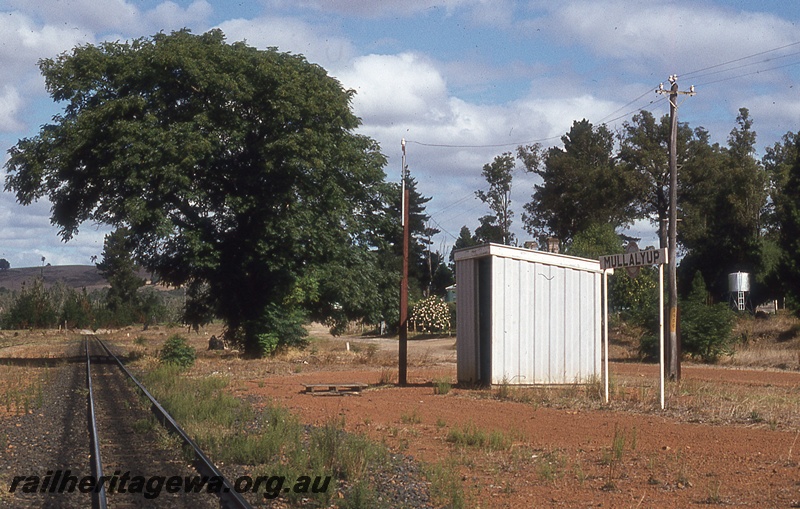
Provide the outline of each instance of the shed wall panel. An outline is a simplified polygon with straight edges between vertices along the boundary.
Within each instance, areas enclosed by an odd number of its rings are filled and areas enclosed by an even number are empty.
[[[579,320],[575,320],[573,314],[573,319],[565,319],[564,326],[564,337],[566,342],[565,361],[565,377],[569,374],[574,377],[580,378],[581,371],[580,361],[581,355],[584,349],[580,334]],[[581,287],[582,277],[579,271],[568,269],[565,273],[564,292],[562,305],[564,309],[580,315],[582,308],[575,305],[576,299]]]
[[[598,262],[542,253],[536,253],[504,246],[490,245],[456,253],[458,296],[458,381],[488,381],[492,383],[547,384],[585,383],[600,375],[601,301],[601,273]],[[491,373],[481,374],[479,321],[481,303],[490,309],[491,322],[487,324],[490,344],[485,356],[484,369],[489,368]],[[475,260],[491,258],[490,279],[478,278]],[[491,294],[478,301],[481,281],[491,286]]]
[[[459,294],[457,298],[457,377],[459,381],[473,383],[478,381],[478,354],[479,342],[478,309],[477,262],[476,258],[457,261],[456,281]]]
[[[519,263],[520,270],[519,275],[520,287],[527,290],[520,292],[517,310],[519,314],[519,335],[520,339],[519,350],[519,372],[521,376],[521,383],[534,383],[534,343],[533,339],[534,327],[534,321],[533,304],[535,296],[533,290],[533,263]]]

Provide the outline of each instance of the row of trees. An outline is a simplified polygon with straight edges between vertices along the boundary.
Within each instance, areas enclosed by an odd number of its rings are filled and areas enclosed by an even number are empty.
[[[726,273],[744,271],[756,275],[755,299],[764,299],[796,294],[800,245],[797,240],[800,169],[798,159],[799,134],[790,132],[768,149],[761,160],[756,158],[756,133],[748,110],[742,107],[725,146],[712,142],[705,128],[679,124],[678,135],[679,188],[678,193],[679,218],[678,238],[681,260],[679,272],[685,294],[689,289],[691,280],[698,270],[716,298],[723,298],[727,289]],[[648,111],[640,111],[615,134],[604,125],[594,126],[586,120],[576,121],[562,139],[563,146],[544,149],[538,145],[518,147],[517,154],[503,153],[482,169],[490,190],[475,193],[493,212],[481,218],[473,235],[465,225],[455,247],[464,247],[480,242],[514,243],[510,229],[512,214],[509,197],[517,159],[525,171],[538,175],[542,182],[534,186],[531,201],[523,205],[522,221],[526,231],[537,237],[555,236],[568,246],[583,235],[581,242],[601,224],[620,232],[637,220],[648,219],[659,232],[661,247],[666,247],[666,227],[669,207],[668,150],[670,127],[668,115],[658,120]]]
[[[81,292],[60,282],[48,288],[40,277],[28,283],[17,293],[0,288],[0,327],[8,329],[47,328],[56,327],[93,329],[125,326],[137,323],[147,326],[153,323],[168,321],[179,321],[182,317],[183,291],[164,292],[145,287],[145,280],[139,276],[139,268],[131,257],[127,237],[127,231],[123,228],[106,236],[101,262],[96,265],[100,273],[109,283],[109,288],[88,292],[84,287]]]
[[[38,278],[23,286],[21,290],[14,292],[0,287],[0,329],[54,328],[58,327],[87,329],[114,328],[135,324],[147,324],[157,322],[179,322],[181,313],[182,297],[177,293],[164,293],[149,289],[140,290],[136,300],[123,306],[110,307],[109,290],[95,290],[88,292],[84,289],[78,290],[59,284],[48,287]]]

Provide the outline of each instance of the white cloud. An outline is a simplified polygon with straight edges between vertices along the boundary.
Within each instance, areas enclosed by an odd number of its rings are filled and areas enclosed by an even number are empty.
[[[18,92],[13,86],[5,85],[0,92],[0,132],[11,132],[21,129],[22,124],[17,117],[20,111],[22,101]]]
[[[30,17],[18,12],[10,12],[0,17],[0,58],[7,72],[10,65],[13,73],[27,70],[36,71],[35,64],[39,58],[50,57],[54,56],[81,43],[90,42],[91,38],[79,30],[63,26],[43,25],[36,22]],[[11,79],[16,77],[4,71],[5,79]]]
[[[144,17],[147,21],[147,25],[156,30],[177,30],[186,27],[191,27],[204,24],[211,15],[213,11],[212,7],[206,0],[196,0],[187,7],[183,8],[179,5],[171,1],[163,2],[150,11],[147,12]]]
[[[448,14],[459,8],[475,6],[489,6],[496,0],[382,0],[378,1],[352,0],[274,0],[270,2],[275,6],[289,6],[343,14],[367,17],[379,17],[383,16],[406,17],[425,10],[434,9],[444,9]]]
[[[27,109],[31,101],[38,97],[45,97],[45,91],[37,63],[40,59],[53,57],[78,45],[93,41],[93,37],[79,30],[57,26],[39,24],[28,16],[17,11],[0,16],[0,62],[4,71],[0,74],[0,132],[12,132],[27,128],[30,121],[30,113]]]
[[[149,11],[143,13],[135,3],[123,0],[39,0],[32,2],[26,0],[11,0],[7,3],[18,12],[23,12],[34,17],[46,25],[55,26],[67,29],[76,29],[93,33],[122,32],[130,36],[137,37],[152,34],[140,32],[145,30],[150,31],[177,29],[203,22],[210,16],[213,7],[205,0],[196,0],[184,8],[172,1],[162,2]]]
[[[578,43],[598,55],[618,59],[645,59],[667,65],[672,69],[690,70],[779,47],[797,40],[800,36],[800,30],[790,21],[771,14],[733,10],[690,2],[682,3],[633,2],[618,0],[584,1],[555,4],[544,26],[549,26],[550,32],[565,44]]]
[[[245,40],[248,45],[263,49],[270,47],[276,47],[281,51],[304,55],[310,61],[321,65],[326,69],[343,66],[352,58],[355,52],[351,42],[347,39],[325,31],[295,18],[271,17],[263,17],[250,20],[244,19],[234,19],[223,22],[219,26],[230,42]]]
[[[389,125],[406,122],[422,122],[438,124],[449,121],[453,114],[448,102],[446,83],[440,72],[431,63],[420,56],[410,53],[405,53],[398,55],[369,55],[355,59],[349,69],[339,72],[339,78],[345,87],[354,89],[357,93],[354,99],[354,109],[369,125]]]
[[[619,108],[620,104],[599,98],[589,94],[578,95],[547,99],[529,99],[518,102],[522,115],[538,119],[544,131],[545,138],[561,137],[571,128],[573,121],[587,119],[593,123]],[[542,145],[557,145],[561,143],[557,140]]]
[[[123,28],[136,23],[138,16],[138,9],[123,0],[39,0],[35,2],[31,2],[24,0],[11,0],[9,3],[11,7],[34,16],[45,24],[68,28],[69,29],[77,27],[94,31],[99,31]]]
[[[40,266],[42,256],[46,256],[46,262],[54,265],[69,264],[89,264],[91,255],[98,255],[102,252],[104,236],[109,228],[98,228],[90,224],[85,225],[74,239],[66,243],[62,242],[58,236],[56,228],[50,224],[50,201],[40,200],[24,208],[15,203],[13,194],[2,192],[0,196],[0,222],[5,225],[0,231],[0,257],[8,260],[12,267]]]
[[[771,95],[760,95],[748,98],[747,105],[754,123],[754,128],[759,136],[759,140],[764,140],[770,145],[781,140],[780,137],[788,131],[797,132],[799,127],[798,122],[800,115],[800,99],[792,89]],[[732,115],[731,122],[732,127],[734,118]],[[763,125],[768,120],[769,124]]]

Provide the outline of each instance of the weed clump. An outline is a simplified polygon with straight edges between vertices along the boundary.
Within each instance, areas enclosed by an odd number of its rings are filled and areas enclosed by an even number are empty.
[[[450,380],[446,378],[441,378],[434,381],[434,394],[441,395],[445,395],[449,393],[452,387]]]
[[[192,366],[196,359],[196,353],[194,348],[190,346],[185,338],[176,334],[167,339],[160,353],[159,358],[162,363],[175,365],[181,368],[187,368]]]
[[[447,442],[460,446],[466,446],[493,451],[507,450],[510,449],[512,442],[511,438],[503,432],[495,430],[488,432],[478,428],[474,423],[470,423],[461,428],[452,428],[449,432],[446,438]]]

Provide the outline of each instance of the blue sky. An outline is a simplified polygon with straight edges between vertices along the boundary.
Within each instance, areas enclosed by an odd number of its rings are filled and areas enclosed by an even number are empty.
[[[196,33],[220,27],[231,41],[244,40],[259,48],[272,47],[303,54],[357,93],[352,107],[363,120],[361,132],[378,140],[389,161],[386,171],[389,179],[400,178],[400,139],[408,139],[408,164],[423,194],[432,198],[428,205],[433,225],[443,231],[434,240],[434,248],[446,252],[463,224],[473,229],[488,210],[473,195],[482,186],[481,167],[518,144],[537,141],[546,146],[558,145],[574,120],[584,119],[616,129],[641,107],[659,117],[668,112],[667,103],[653,90],[671,74],[678,74],[682,90],[694,84],[698,93],[681,104],[679,120],[708,129],[714,140],[724,145],[740,107],[749,108],[758,136],[759,157],[786,132],[800,129],[800,4],[786,1],[685,1],[667,2],[607,0],[562,1],[468,0],[244,0],[240,1],[76,0],[0,0],[0,143],[3,164],[7,161],[6,151],[22,137],[31,136],[60,109],[47,98],[36,64],[40,58],[53,57],[79,44],[134,38],[187,27]],[[50,224],[48,202],[20,207],[10,193],[0,193],[0,256],[16,267],[40,265],[42,256],[51,264],[86,264],[101,251],[105,228],[87,223],[70,243],[63,244]],[[520,170],[515,173],[513,203],[516,235],[523,241],[529,237],[521,228],[522,205],[530,199],[535,179]],[[644,221],[627,233],[644,238],[640,246],[654,241],[653,228]]]

